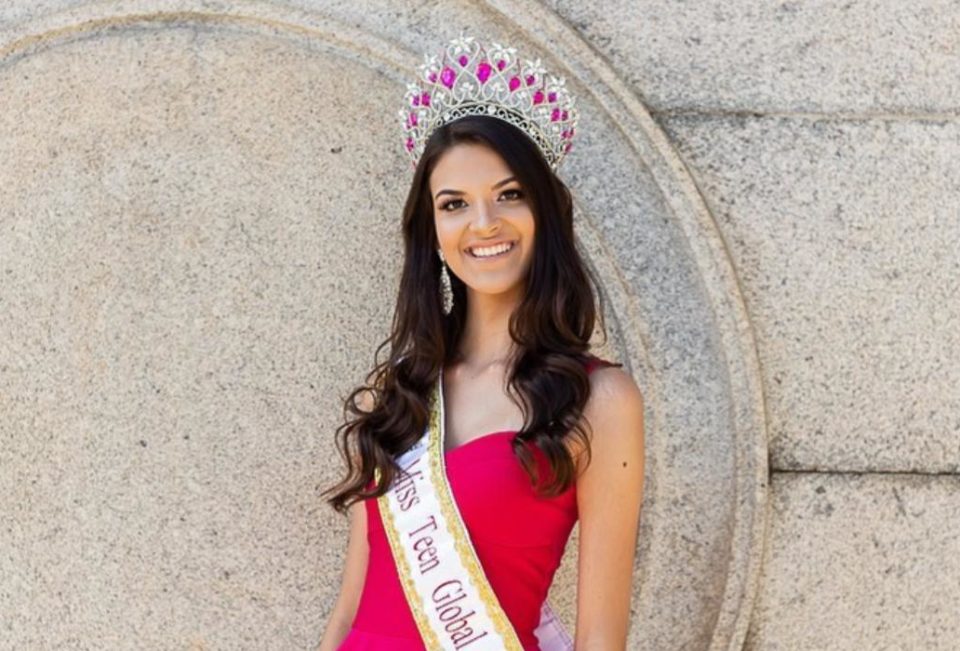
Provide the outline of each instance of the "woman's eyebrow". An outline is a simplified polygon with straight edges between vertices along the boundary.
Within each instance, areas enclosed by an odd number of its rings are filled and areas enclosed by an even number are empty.
[[[457,190],[448,189],[442,189],[436,193],[435,198],[439,198],[440,195],[444,194],[461,195],[465,193]],[[516,180],[515,176],[510,176],[494,184],[491,189],[496,189],[506,184],[511,181]]]

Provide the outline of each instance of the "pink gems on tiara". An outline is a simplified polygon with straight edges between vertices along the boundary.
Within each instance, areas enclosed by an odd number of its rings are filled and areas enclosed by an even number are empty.
[[[486,61],[480,63],[477,67],[476,75],[481,84],[486,82],[489,78],[492,68]]]
[[[418,67],[417,83],[408,83],[404,104],[407,108],[400,110],[405,147],[415,168],[421,156],[426,142],[436,128],[461,117],[472,115],[489,115],[508,122],[524,131],[537,145],[554,171],[571,148],[579,112],[563,78],[547,74],[539,59],[522,61],[516,57],[516,50],[492,42],[488,49],[479,44],[476,39],[461,32],[460,36],[454,39],[437,55],[425,55],[425,62]]]

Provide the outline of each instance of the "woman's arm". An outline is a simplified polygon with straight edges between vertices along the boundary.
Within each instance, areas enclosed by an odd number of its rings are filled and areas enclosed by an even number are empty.
[[[578,477],[576,491],[580,523],[579,536],[578,584],[575,651],[621,651],[625,650],[629,623],[632,574],[642,498],[644,474],[644,406],[642,394],[630,374],[616,367],[596,370],[590,377],[592,394],[584,413],[592,428],[591,461]]]
[[[332,611],[324,634],[317,651],[335,651],[340,645],[352,626],[358,607],[367,570],[369,555],[369,548],[367,536],[367,518],[365,500],[360,500],[352,504],[349,509],[350,519],[349,539],[339,595]],[[374,405],[373,395],[368,391],[359,394],[358,405],[363,412],[370,412]],[[354,463],[357,468],[360,464],[360,459],[355,457]]]
[[[329,618],[325,632],[321,640],[318,651],[335,651],[347,635],[352,625],[359,603],[367,568],[369,551],[367,539],[367,519],[364,501],[360,500],[349,507],[350,522],[349,539],[339,595]]]

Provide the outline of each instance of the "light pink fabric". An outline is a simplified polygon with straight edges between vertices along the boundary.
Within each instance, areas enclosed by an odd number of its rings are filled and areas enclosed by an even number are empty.
[[[490,432],[446,453],[447,474],[452,491],[481,564],[492,587],[526,651],[540,651],[533,631],[539,623],[540,610],[577,517],[575,484],[554,499],[538,497],[521,465],[512,452],[511,443],[515,431]],[[337,651],[421,651],[425,649],[400,583],[376,500],[369,498],[366,502],[370,554],[365,582],[357,614],[350,631]],[[545,455],[533,445],[529,445],[543,475],[550,469]],[[606,361],[592,357],[587,364],[588,373]]]

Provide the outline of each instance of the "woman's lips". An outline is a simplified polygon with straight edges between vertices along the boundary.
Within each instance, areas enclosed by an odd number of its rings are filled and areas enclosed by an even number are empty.
[[[512,242],[510,248],[505,251],[495,255],[481,256],[475,256],[468,248],[467,254],[470,258],[479,262],[496,260],[507,257],[517,248],[517,242]]]

